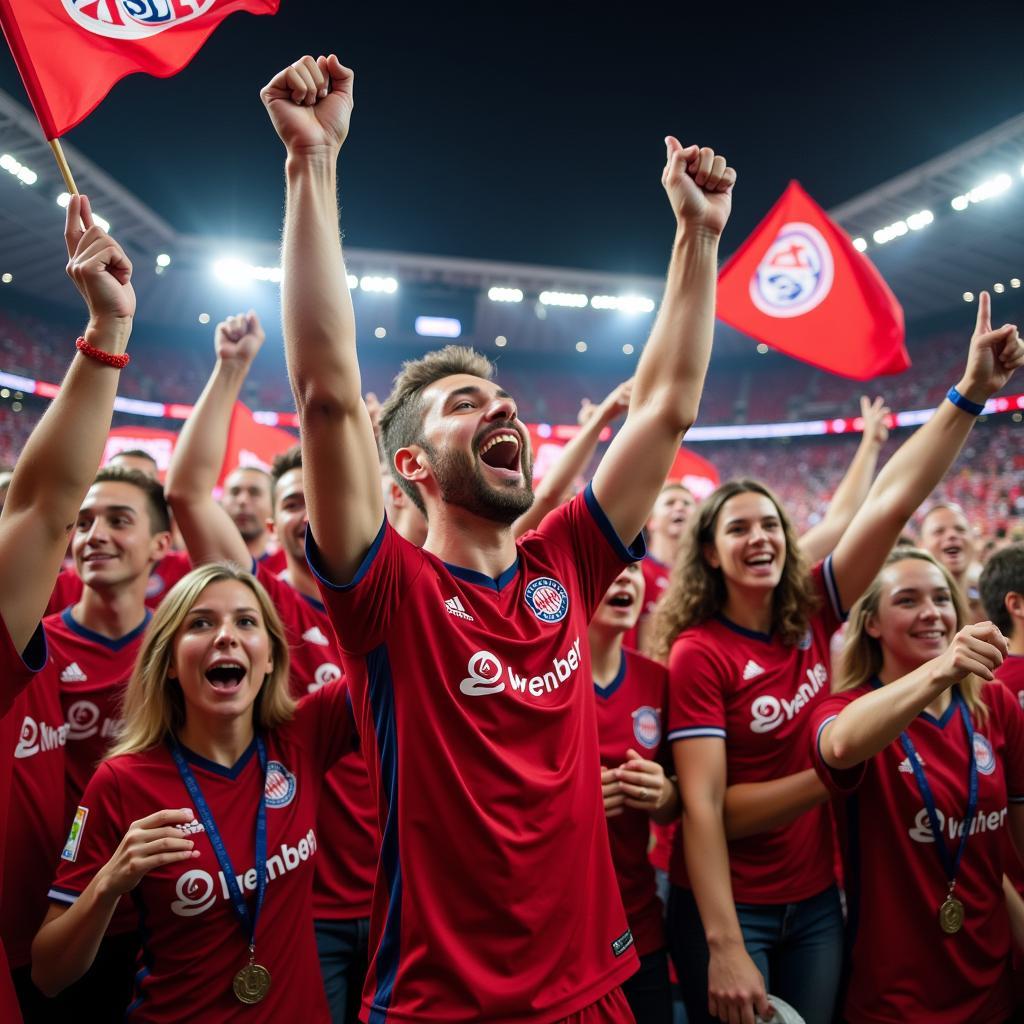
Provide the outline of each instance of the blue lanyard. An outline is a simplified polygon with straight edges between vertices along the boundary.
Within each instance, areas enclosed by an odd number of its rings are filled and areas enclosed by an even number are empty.
[[[180,775],[194,804],[195,810],[208,836],[216,856],[237,916],[244,930],[248,932],[250,951],[254,948],[257,923],[264,902],[267,880],[266,780],[267,757],[263,739],[258,735],[255,740],[261,769],[261,790],[255,830],[255,848],[257,884],[255,906],[251,914],[240,887],[222,838],[201,789],[176,740],[170,740],[171,752]]]
[[[954,884],[975,816],[978,799],[978,772],[974,746],[974,729],[966,703],[958,688],[955,688],[953,697],[964,723],[969,749],[968,784],[968,805],[958,848],[954,859],[945,842],[937,815],[934,796],[917,756],[915,748],[907,732],[900,733],[900,741],[908,758],[928,814],[933,837],[949,883]]]

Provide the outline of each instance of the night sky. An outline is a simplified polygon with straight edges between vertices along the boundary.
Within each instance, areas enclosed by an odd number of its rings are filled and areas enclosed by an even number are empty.
[[[168,81],[134,75],[118,84],[97,111],[68,137],[73,143],[182,232],[275,239],[281,225],[283,152],[259,102],[258,90],[278,69],[307,52],[334,51],[356,71],[356,109],[342,161],[343,226],[353,246],[654,274],[662,272],[673,225],[659,182],[667,133],[719,149],[740,172],[736,206],[724,250],[736,248],[793,176],[827,209],[1024,110],[1024,14],[1019,3],[767,4],[754,16],[737,4],[675,4],[673,15],[643,3],[616,4],[615,13],[594,13],[583,5],[337,4],[311,0],[283,0],[277,17],[232,15],[184,71]],[[7,50],[0,61],[0,87],[28,104]]]

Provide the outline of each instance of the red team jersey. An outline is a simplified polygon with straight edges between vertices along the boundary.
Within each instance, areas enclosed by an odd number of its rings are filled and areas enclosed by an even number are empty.
[[[720,617],[688,629],[677,638],[670,652],[668,738],[671,743],[705,737],[725,739],[728,783],[761,782],[788,776],[812,768],[808,739],[813,708],[829,696],[829,640],[843,618],[829,559],[812,569],[812,578],[821,603],[804,638],[795,646],[787,646],[773,636],[744,629]],[[827,805],[821,805],[804,813],[793,822],[752,837],[728,842],[733,895],[737,902],[760,904],[794,903],[822,892],[835,882],[833,830]],[[671,875],[674,884],[688,887],[681,842],[673,850]]]
[[[663,666],[633,651],[624,650],[621,667],[615,679],[606,687],[595,685],[601,763],[603,767],[616,768],[625,761],[627,750],[633,749],[649,760],[660,760],[664,736],[662,724],[667,700],[667,672]],[[612,857],[629,926],[634,938],[638,955],[644,956],[665,947],[662,904],[657,897],[654,872],[647,855],[651,818],[646,812],[626,807],[621,815],[606,819],[611,846]]]
[[[518,541],[518,559],[496,579],[446,563],[401,538],[385,521],[351,584],[339,585],[321,579],[322,593],[338,638],[382,827],[382,847],[371,918],[372,960],[364,987],[363,1021],[511,1022],[554,1022],[599,1000],[637,969],[637,961],[612,867],[600,789],[596,717],[587,644],[587,623],[612,581],[634,554],[622,546],[589,487]],[[311,565],[320,564],[311,532],[306,535]]]
[[[813,732],[808,750],[823,781],[837,795],[836,816],[844,848],[851,959],[844,1018],[850,1024],[880,1024],[924,1020],[937,1024],[1004,1024],[1012,1010],[1010,966],[1011,935],[1001,882],[1005,864],[1008,802],[1024,802],[1024,713],[1001,685],[985,685],[982,697],[989,710],[987,722],[973,715],[979,787],[978,803],[959,870],[955,893],[966,907],[962,931],[947,936],[939,926],[939,908],[947,893],[946,875],[935,844],[927,811],[906,753],[898,739],[859,768],[834,773],[822,762],[816,736],[851,701],[873,690],[870,683],[822,701],[810,715]],[[968,799],[968,755],[966,731],[954,701],[940,720],[922,712],[907,729],[932,790],[946,847],[955,855]]]
[[[317,818],[322,845],[317,857],[314,890],[314,919],[344,920],[369,917],[379,849],[376,807],[370,787],[366,763],[359,750],[351,750],[336,762],[325,779]],[[286,627],[290,653],[292,695],[299,698],[341,678],[341,655],[323,603],[300,594],[294,587],[270,573],[260,561],[255,575],[267,590]]]
[[[0,660],[4,668],[0,676],[0,748],[4,753],[0,760],[0,835],[8,836],[8,811],[12,777],[15,761],[11,754],[18,745],[23,718],[17,706],[20,695],[48,661],[45,634],[41,628],[37,630],[23,652],[19,652],[12,642],[5,623],[0,617]],[[20,1010],[10,978],[4,947],[0,941],[0,1020],[15,1022],[21,1021]],[[0,856],[0,881],[5,877],[4,858]]]
[[[256,564],[261,567],[267,572],[276,577],[287,570],[287,559],[283,548],[277,548],[276,550],[266,552],[260,558],[256,559]]]
[[[623,634],[623,646],[633,649],[639,649],[639,623],[654,612],[657,602],[667,588],[672,568],[657,560],[649,552],[641,563],[645,584],[645,596],[643,605],[636,625]]]
[[[314,866],[321,844],[317,827],[317,807],[325,771],[348,749],[353,737],[351,710],[343,683],[324,687],[301,703],[293,719],[267,735],[267,888],[256,937],[256,960],[270,971],[272,982],[265,1000],[246,1007],[232,993],[232,978],[247,963],[247,937],[236,915],[214,851],[199,821],[184,827],[200,852],[199,858],[158,868],[147,874],[131,894],[143,925],[143,964],[136,981],[137,997],[126,1016],[129,1021],[169,1024],[185,1019],[201,1024],[220,1024],[225,1021],[276,1022],[291,1020],[319,1024],[329,1020],[313,931],[312,889]],[[49,896],[57,903],[72,904],[111,857],[132,822],[164,808],[191,807],[191,799],[165,744],[141,753],[120,756],[102,763],[87,788]],[[251,908],[256,887],[254,832],[262,778],[255,741],[231,770],[186,751],[187,756]]]
[[[171,551],[151,570],[145,598],[146,605],[151,608],[156,608],[170,589],[191,570],[192,564],[186,551]],[[84,585],[74,568],[62,570],[58,577],[47,608],[47,614],[54,614],[77,602],[81,597]]]
[[[1010,654],[1004,660],[1002,664],[995,672],[996,677],[1010,692],[1015,700],[1024,708],[1024,655],[1016,655]]]

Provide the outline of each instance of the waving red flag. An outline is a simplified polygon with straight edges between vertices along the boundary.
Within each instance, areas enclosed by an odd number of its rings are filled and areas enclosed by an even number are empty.
[[[859,380],[905,371],[911,365],[904,343],[904,321],[902,307],[871,262],[854,248],[847,234],[833,222],[795,180],[791,182],[775,206],[720,272],[717,297],[718,318],[750,336],[782,352],[836,374]]]
[[[241,9],[256,14],[275,14],[280,0],[0,0],[0,22],[47,140],[58,138],[83,120],[98,105],[117,81],[130,74],[142,72],[158,77],[173,76],[185,66],[226,16]]]

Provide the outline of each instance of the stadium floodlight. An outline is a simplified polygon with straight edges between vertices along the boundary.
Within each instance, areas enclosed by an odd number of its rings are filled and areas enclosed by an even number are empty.
[[[348,288],[351,290],[357,290],[359,287],[359,278],[353,274],[349,273],[346,275]]]
[[[1011,288],[1017,289],[1021,287],[1021,279],[1014,277],[1016,278],[1011,278],[1010,283]]]
[[[252,265],[233,257],[224,257],[215,261],[213,265],[214,276],[223,283],[233,287],[242,286],[252,281],[264,281],[274,283],[281,283],[283,275],[281,267],[269,267]]]
[[[38,179],[37,173],[19,161],[10,154],[5,153],[0,156],[0,168],[4,169],[23,183],[30,186],[35,184]]]
[[[933,222],[935,218],[933,213],[929,210],[922,210],[917,213],[911,215],[906,218],[906,222],[909,228],[914,231],[920,230]]]
[[[654,301],[644,296],[632,295],[613,296],[609,295],[595,295],[590,298],[590,306],[595,309],[615,310],[626,313],[632,314],[653,312],[655,305]]]
[[[1005,193],[1012,185],[1012,180],[1009,174],[1001,173],[983,182],[965,194],[954,197],[951,201],[951,205],[954,210],[961,211],[965,209],[970,205],[986,201]]]
[[[906,220],[899,220],[893,223],[875,231],[872,237],[877,244],[885,244],[894,239],[906,235],[910,229]]]
[[[864,252],[868,247],[867,241],[862,237],[857,237],[852,240],[853,247],[859,252]]]
[[[363,291],[373,293],[393,294],[397,291],[398,283],[395,277],[374,275],[366,275],[360,278],[359,285]]]
[[[587,351],[588,346],[586,342],[582,340],[577,342],[575,347],[578,352],[583,353]]]
[[[156,264],[158,267],[165,268],[171,264],[171,256],[166,253],[159,253],[156,258]]]
[[[767,354],[769,350],[769,346],[764,343],[758,343],[756,346],[756,350],[758,354],[763,355]]]
[[[516,287],[498,286],[493,286],[488,291],[488,298],[492,301],[496,302],[517,303],[523,300],[524,294],[522,290]]]
[[[539,296],[540,304],[547,306],[558,306],[574,308],[585,308],[590,301],[586,294],[555,291],[544,291]]]
[[[425,337],[436,337],[453,339],[461,337],[462,331],[461,321],[456,318],[433,316],[417,316],[414,323],[415,332],[419,335]]]
[[[965,291],[963,294],[963,300],[968,303],[973,302],[974,298],[973,292],[969,291]]]
[[[13,274],[9,272],[4,272],[0,280],[4,284],[8,284],[12,283],[13,279]]]
[[[625,355],[632,355],[634,352],[634,345],[630,343],[626,343],[622,345],[622,350]]]
[[[386,329],[382,326],[378,326],[374,332],[375,338],[382,339],[386,337],[387,333]]]
[[[993,291],[998,294],[1002,294],[1005,290],[1005,286],[1001,283],[995,283],[993,286]]]
[[[104,231],[109,233],[111,227],[109,221],[97,213],[94,209],[92,213],[94,223]],[[71,195],[66,192],[62,192],[57,196],[56,201],[60,207],[65,209],[69,206]]]
[[[205,325],[209,323],[211,318],[209,313],[203,313],[198,314],[198,323]]]
[[[502,335],[500,335],[495,338],[495,345],[500,348],[506,347],[508,343],[508,338]]]

